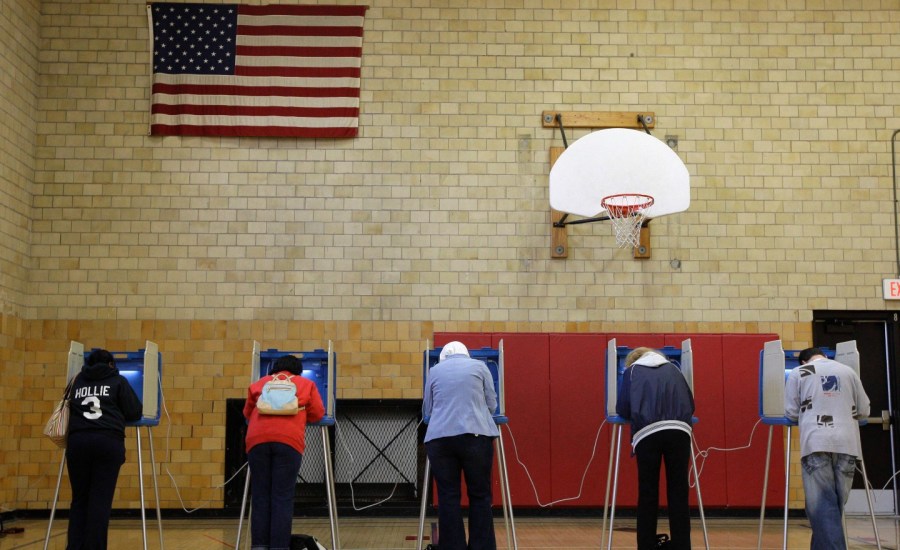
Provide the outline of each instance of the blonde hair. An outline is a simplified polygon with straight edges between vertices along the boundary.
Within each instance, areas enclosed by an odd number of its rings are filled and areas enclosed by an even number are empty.
[[[629,352],[625,359],[625,368],[629,367],[644,355],[651,352],[659,353],[658,351],[652,348],[646,347],[639,347]]]

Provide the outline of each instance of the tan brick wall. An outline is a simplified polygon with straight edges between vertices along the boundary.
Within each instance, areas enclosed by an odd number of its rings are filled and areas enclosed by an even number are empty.
[[[20,469],[23,465],[23,461],[34,456],[20,452],[25,440],[32,439],[32,429],[23,422],[25,413],[43,406],[38,395],[23,396],[24,381],[27,377],[24,362],[26,353],[22,344],[23,327],[27,323],[14,317],[0,313],[0,512],[21,506],[20,493],[30,483],[41,483],[39,476],[29,477]]]
[[[39,87],[33,183],[34,208],[28,276],[4,269],[0,289],[28,284],[20,313],[11,318],[25,342],[11,347],[29,373],[58,369],[72,337],[90,346],[130,349],[156,338],[164,355],[166,396],[173,419],[173,471],[188,501],[221,500],[223,396],[242,396],[249,343],[254,337],[270,347],[318,346],[334,338],[342,367],[340,383],[342,397],[417,396],[420,352],[434,330],[592,331],[607,328],[641,331],[777,332],[793,348],[809,343],[811,309],[895,309],[880,298],[881,278],[896,275],[889,134],[900,125],[896,6],[872,1],[845,11],[824,2],[652,2],[653,10],[625,0],[608,9],[568,9],[555,2],[502,2],[502,7],[425,7],[398,0],[368,2],[359,138],[341,141],[147,137],[149,56],[145,3],[134,0],[63,0],[40,2]],[[615,247],[608,223],[570,227],[570,259],[551,260],[547,189],[548,149],[562,144],[559,133],[541,128],[540,114],[545,109],[656,112],[656,136],[674,135],[693,179],[690,211],[652,222],[653,258],[639,262]],[[39,381],[25,377],[26,395],[41,394],[24,426],[17,460],[29,470],[8,500],[20,507],[46,508],[56,457],[36,433],[59,388],[38,392]],[[136,479],[128,469],[123,479],[124,505],[135,506]],[[175,506],[172,485],[164,479],[163,506]],[[17,18],[36,14],[33,4],[18,3]],[[4,213],[15,185],[2,181]],[[0,165],[25,162],[15,154]],[[569,141],[587,132],[572,129]]]
[[[35,163],[36,118],[38,98],[39,1],[35,0],[11,0],[0,7],[0,118],[0,234],[0,512],[17,505],[16,491],[35,479],[20,476],[20,459],[27,458],[18,452],[23,438],[22,417],[35,403],[22,398],[21,391],[24,374],[23,362],[24,350],[21,345],[23,318],[27,301],[30,233],[33,214],[31,210]]]
[[[35,138],[38,92],[39,0],[11,0],[4,3],[0,12],[0,113],[3,119],[0,128],[0,224],[0,313],[23,316],[27,290],[30,235],[32,219],[32,196],[35,173]]]
[[[896,10],[871,8],[840,11],[817,2],[712,3],[658,2],[652,11],[625,2],[610,10],[531,8],[415,8],[387,0],[373,3],[366,19],[360,138],[348,140],[321,140],[148,137],[148,52],[145,4],[135,0],[66,2],[44,2],[38,163],[29,318],[191,319],[420,320],[555,322],[621,321],[786,322],[809,320],[811,308],[883,309],[880,280],[895,273],[889,142],[891,128],[898,127]],[[653,259],[638,262],[614,247],[608,223],[570,228],[571,257],[565,261],[550,260],[547,184],[549,146],[561,146],[560,133],[540,127],[543,109],[656,112],[656,136],[674,135],[693,179],[691,210],[652,223]],[[587,132],[569,129],[570,140]]]

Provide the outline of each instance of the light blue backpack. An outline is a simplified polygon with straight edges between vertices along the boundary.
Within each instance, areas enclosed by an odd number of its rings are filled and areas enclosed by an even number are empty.
[[[257,402],[257,408],[261,414],[274,415],[295,415],[306,407],[298,406],[298,402],[296,394],[297,388],[292,381],[293,376],[282,373],[275,374],[271,380],[264,384],[261,394]]]

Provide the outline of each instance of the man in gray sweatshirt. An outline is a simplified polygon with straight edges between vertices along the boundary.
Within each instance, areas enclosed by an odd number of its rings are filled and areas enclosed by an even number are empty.
[[[870,403],[857,373],[848,366],[830,359],[818,348],[808,348],[799,354],[800,366],[792,370],[787,379],[785,389],[785,416],[799,424],[800,436],[801,466],[807,516],[812,528],[811,550],[846,550],[842,519],[844,506],[849,496],[858,458],[861,454],[857,419],[869,416]]]

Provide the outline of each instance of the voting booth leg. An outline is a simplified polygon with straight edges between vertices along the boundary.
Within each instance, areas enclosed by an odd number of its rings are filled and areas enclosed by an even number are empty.
[[[430,462],[426,456],[423,479],[421,489],[422,495],[421,500],[417,538],[416,550],[422,550],[424,534],[424,528],[427,504],[428,492],[430,481]]]
[[[239,517],[239,522],[237,532],[237,537],[235,546],[236,550],[240,548],[242,531],[242,527],[245,515],[250,483],[250,476],[249,463],[247,466],[247,472],[245,478],[245,483]]]
[[[882,550],[880,538],[878,531],[874,509],[874,504],[871,490],[866,471],[865,462],[862,456],[862,447],[860,443],[860,461],[861,471],[863,478],[864,486],[871,519],[875,539],[878,550]],[[847,535],[847,531],[845,527],[845,538]]]
[[[142,526],[143,546],[144,550],[148,549],[147,540],[146,514],[144,486],[143,465],[140,426],[136,427],[139,479],[141,506],[141,518]],[[149,431],[149,425],[147,428],[150,448],[152,477],[153,479],[156,498],[157,522],[158,523],[160,539],[160,550],[164,549],[161,523],[161,519],[159,498],[157,478],[155,474],[154,464],[155,460],[152,443],[152,436]]]
[[[146,513],[145,512],[145,498],[143,480],[143,466],[141,446],[141,441],[140,428],[137,426],[136,431],[139,477],[139,486],[141,505],[141,514],[142,536],[144,550],[147,550]]]
[[[783,540],[783,549],[787,550],[788,524],[788,513],[790,474],[791,438],[792,432],[790,426],[787,426],[786,448],[785,457],[785,482],[784,497]]]
[[[609,450],[608,469],[605,492],[603,514],[601,533],[600,539],[602,548],[602,542],[605,537],[607,522],[609,502],[610,488],[612,479],[613,465],[613,460],[615,447],[612,443],[614,436],[612,436]],[[615,433],[615,425],[613,425],[613,434]]]
[[[506,495],[504,479],[502,473],[502,466],[499,459],[499,449],[494,452],[498,455],[498,470],[501,470],[499,479],[501,494],[501,508],[505,527],[507,542],[507,548],[512,548],[512,545],[510,537],[509,518],[506,505]]]
[[[156,503],[157,522],[160,542],[160,550],[164,549],[163,535],[161,519],[161,512],[156,465],[152,434],[149,426],[146,426],[149,444],[151,461],[151,470],[154,488]]]
[[[709,547],[708,532],[705,517],[700,486],[699,474],[696,463],[695,457],[693,451],[693,447],[694,441],[692,432],[691,437],[692,446],[691,451],[692,468],[695,478],[695,484],[698,502],[699,511],[704,538],[705,548],[709,550],[710,546]]]
[[[511,548],[517,550],[517,542],[511,497],[509,489],[508,473],[502,434],[502,428],[498,427],[498,437],[496,441],[498,465],[502,497],[502,504],[506,526],[507,538],[507,548]]]
[[[615,454],[613,462],[613,479],[611,499],[609,503],[610,510],[607,548],[612,549],[613,527],[614,523],[617,492],[621,442],[622,430],[622,425],[614,424],[613,429],[613,437],[615,440]]]
[[[337,518],[337,509],[336,496],[333,467],[331,455],[330,443],[326,426],[321,426],[325,467],[326,488],[329,512],[333,550],[340,550],[339,536]]]
[[[764,519],[765,515],[766,499],[771,454],[772,438],[774,426],[770,424],[769,429],[764,475],[762,490],[762,499],[759,524],[757,550],[761,550]]]
[[[46,534],[43,549],[46,550],[48,549],[52,526],[58,501],[59,493],[65,465],[65,452],[63,452],[60,463],[59,472],[51,510]]]

